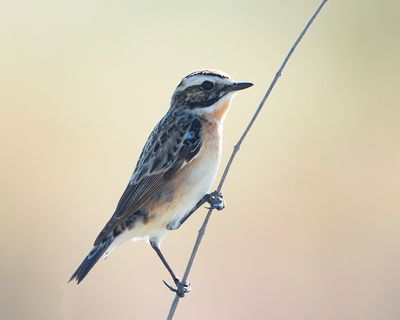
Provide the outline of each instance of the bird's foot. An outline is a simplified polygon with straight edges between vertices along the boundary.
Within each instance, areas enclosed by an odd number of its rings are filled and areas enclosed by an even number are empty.
[[[224,202],[222,193],[215,191],[211,193],[208,196],[207,202],[210,204],[210,207],[207,207],[207,209],[215,209],[219,211],[224,209],[225,207],[225,202]]]
[[[167,282],[163,280],[164,284],[173,292],[174,292],[181,298],[182,298],[186,295],[185,294],[191,291],[191,287],[189,283],[185,281],[185,282],[180,281],[178,278],[174,278],[174,283],[175,281],[176,288],[175,288],[167,283]]]

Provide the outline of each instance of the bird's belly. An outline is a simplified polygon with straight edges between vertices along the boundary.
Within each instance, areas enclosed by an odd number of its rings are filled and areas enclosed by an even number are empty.
[[[214,159],[198,159],[198,162],[194,163],[192,167],[185,173],[176,189],[174,200],[176,204],[174,212],[171,212],[171,218],[168,219],[168,223],[175,221],[179,222],[202,198],[209,190],[215,179],[219,164],[219,155],[216,153]]]
[[[152,238],[159,238],[163,236],[167,230],[167,225],[173,229],[179,226],[180,221],[202,198],[209,190],[216,176],[220,161],[220,148],[219,139],[214,139],[205,144],[196,157],[181,170],[169,183],[164,195],[160,197],[160,200],[151,204],[148,208],[149,215],[149,221],[140,228],[144,237]]]

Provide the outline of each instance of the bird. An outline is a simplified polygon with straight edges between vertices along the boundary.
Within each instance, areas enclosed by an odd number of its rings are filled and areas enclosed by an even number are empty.
[[[182,79],[173,93],[168,111],[153,129],[144,146],[129,182],[119,201],[113,214],[95,240],[92,249],[72,275],[69,282],[73,281],[79,284],[98,261],[109,256],[116,247],[129,240],[146,240],[155,251],[170,274],[176,288],[163,281],[170,289],[182,297],[191,290],[188,282],[181,282],[168,263],[160,248],[162,242],[169,231],[176,230],[203,204],[208,203],[213,209],[222,210],[225,206],[222,194],[215,191],[207,194],[216,177],[221,158],[223,127],[224,120],[236,92],[254,86],[249,82],[236,82],[226,73],[210,69],[205,69],[190,73]]]

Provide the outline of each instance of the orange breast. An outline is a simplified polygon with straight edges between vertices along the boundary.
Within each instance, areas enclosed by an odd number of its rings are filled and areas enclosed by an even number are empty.
[[[221,120],[225,115],[229,108],[230,102],[230,100],[228,100],[221,104],[221,106],[215,110],[215,111],[210,114],[210,118],[217,120]]]

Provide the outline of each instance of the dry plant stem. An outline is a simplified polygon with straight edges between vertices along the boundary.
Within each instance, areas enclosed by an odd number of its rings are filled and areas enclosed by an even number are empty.
[[[321,10],[328,0],[323,0],[307,23],[305,27],[292,46],[279,69],[272,81],[258,107],[256,111],[236,145],[234,147],[233,151],[225,168],[221,179],[217,188],[218,193],[221,191],[231,166],[236,155],[239,150],[241,145],[246,137],[263,107],[271,92],[282,73],[282,72],[293,53],[307,31]],[[203,237],[213,209],[209,209],[204,221],[198,232],[198,235],[184,273],[182,280],[183,282],[187,281],[190,272],[199,247]],[[176,294],[170,308],[167,320],[172,320],[178,304],[180,297]]]

